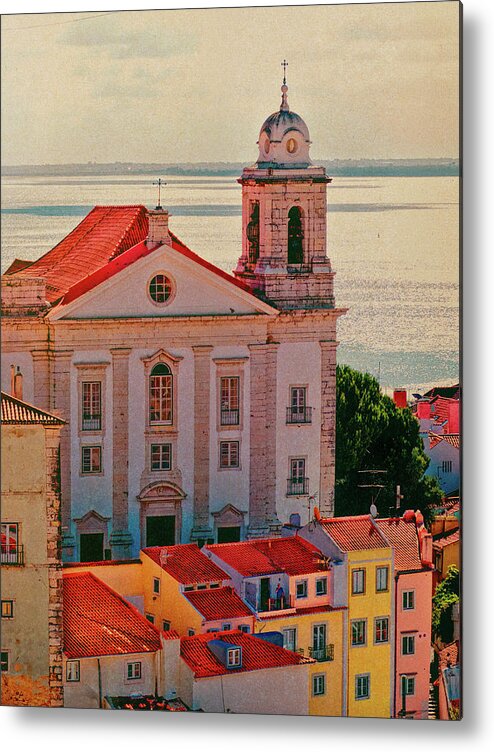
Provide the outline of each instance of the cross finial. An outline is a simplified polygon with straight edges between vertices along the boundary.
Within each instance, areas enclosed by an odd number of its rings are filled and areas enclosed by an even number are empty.
[[[285,58],[281,64],[284,70],[283,80],[283,84],[286,85],[286,68],[289,66]]]
[[[161,202],[161,186],[164,186],[168,184],[165,181],[158,177],[157,181],[154,181],[153,184],[158,186],[158,202],[156,208],[157,209],[162,209]]]

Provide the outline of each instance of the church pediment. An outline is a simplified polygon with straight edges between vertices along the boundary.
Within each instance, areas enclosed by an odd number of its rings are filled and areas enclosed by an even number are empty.
[[[229,503],[224,506],[220,511],[211,513],[215,520],[216,524],[223,525],[241,526],[243,524],[245,513],[238,509],[233,505]]]

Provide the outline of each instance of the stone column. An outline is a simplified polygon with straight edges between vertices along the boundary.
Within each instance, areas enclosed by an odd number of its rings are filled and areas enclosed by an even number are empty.
[[[46,474],[46,528],[47,550],[48,604],[49,669],[48,673],[50,700],[50,706],[63,706],[63,619],[62,604],[63,590],[61,552],[60,495],[60,460],[59,449],[60,443],[59,428],[51,428],[45,427]]]
[[[54,352],[52,392],[51,400],[53,411],[66,422],[60,433],[60,448],[61,464],[60,475],[61,497],[62,543],[64,560],[70,561],[74,559],[76,541],[73,533],[72,520],[71,491],[71,366],[73,350],[59,350]]]
[[[279,533],[280,527],[276,507],[276,401],[277,379],[277,359],[278,343],[249,345],[250,355],[250,467],[249,490],[249,524],[247,537],[252,538]]]
[[[321,355],[321,422],[320,445],[320,473],[319,506],[322,515],[331,518],[334,514],[335,459],[336,425],[336,355],[337,341],[331,341],[320,341]]]
[[[200,541],[213,538],[213,532],[210,525],[209,514],[210,444],[210,415],[211,365],[210,354],[213,348],[209,345],[193,346],[194,358],[194,516],[191,540]]]
[[[33,404],[39,408],[48,411],[52,409],[50,397],[50,382],[51,354],[47,349],[42,350],[32,350],[31,354],[33,362],[33,375],[34,379],[33,390]]]
[[[129,558],[131,553],[132,537],[128,529],[128,447],[129,425],[129,360],[130,348],[115,348],[110,350],[112,357],[112,365],[113,379],[112,388],[113,396],[112,468],[113,472],[112,521],[112,532],[110,538],[110,545],[112,549],[112,558],[117,559]]]

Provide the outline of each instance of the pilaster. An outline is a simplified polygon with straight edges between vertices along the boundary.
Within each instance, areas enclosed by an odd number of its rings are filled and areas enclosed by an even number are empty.
[[[51,353],[47,348],[42,350],[32,350],[31,354],[33,362],[33,374],[34,378],[33,389],[33,401],[34,405],[49,412],[52,408],[50,397]]]
[[[71,487],[71,424],[70,420],[71,412],[70,408],[71,390],[71,367],[73,350],[55,350],[53,357],[52,409],[65,421],[65,425],[60,430],[60,453],[61,457],[60,480],[62,537],[63,559],[70,561],[74,558],[76,544],[72,526]]]
[[[113,515],[110,543],[112,550],[112,558],[117,559],[129,558],[132,538],[128,530],[128,447],[129,425],[129,362],[130,348],[114,348],[110,350],[112,357],[113,385],[113,412],[112,416],[113,426],[112,459],[113,481],[112,511]]]
[[[320,341],[321,355],[321,421],[320,444],[320,473],[319,504],[322,516],[330,517],[334,515],[335,458],[336,422],[336,355],[337,341]]]
[[[210,401],[211,379],[211,352],[213,347],[209,345],[198,345],[192,347],[194,354],[194,490],[193,527],[191,534],[191,540],[204,540],[213,538],[213,532],[210,525],[209,512],[210,444]]]

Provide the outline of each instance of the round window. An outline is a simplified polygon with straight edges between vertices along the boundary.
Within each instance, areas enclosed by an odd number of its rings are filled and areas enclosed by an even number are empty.
[[[298,146],[296,140],[293,138],[289,138],[287,142],[286,147],[287,151],[291,154],[294,154],[297,150]]]
[[[163,274],[159,274],[154,276],[149,284],[149,292],[150,296],[154,302],[159,304],[166,303],[172,294],[172,284],[169,278]]]
[[[264,142],[264,150],[266,154],[268,154],[270,150],[270,141],[267,137]]]

